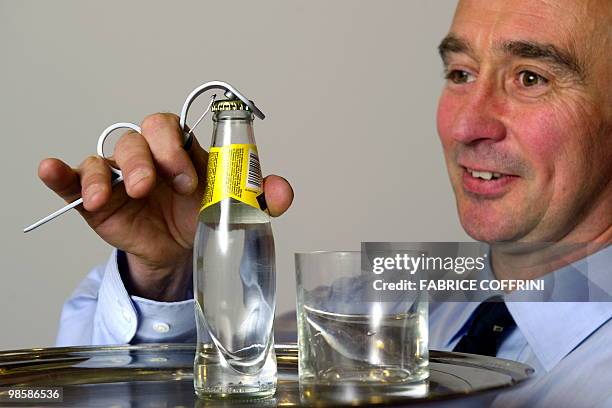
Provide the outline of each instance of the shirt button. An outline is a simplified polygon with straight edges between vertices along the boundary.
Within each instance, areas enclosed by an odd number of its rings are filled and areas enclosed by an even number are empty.
[[[153,330],[157,332],[158,333],[166,333],[170,330],[170,326],[166,323],[161,322],[157,322],[153,324]]]

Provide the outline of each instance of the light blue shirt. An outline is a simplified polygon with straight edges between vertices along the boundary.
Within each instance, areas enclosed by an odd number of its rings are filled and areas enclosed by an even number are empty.
[[[489,393],[472,398],[441,403],[446,406],[541,407],[612,407],[612,302],[552,302],[544,303],[522,302],[507,302],[508,309],[518,326],[503,342],[498,352],[498,357],[526,363],[535,369],[534,378],[513,389],[499,393]],[[80,284],[63,308],[57,342],[57,346],[117,344],[151,342],[196,342],[196,335],[193,299],[170,303],[153,301],[129,295],[122,281],[117,261],[116,250],[105,265],[94,268]],[[430,310],[430,349],[452,350],[467,329],[470,318],[479,303],[449,303],[432,304]],[[588,265],[588,269],[605,275],[612,274],[612,245],[571,266],[580,269]]]
[[[151,342],[196,342],[194,303],[193,299],[176,302],[159,302],[128,294],[120,274],[116,249],[106,264],[94,268],[79,285],[64,305],[61,316],[58,335],[56,341],[56,346],[83,345],[131,344]]]

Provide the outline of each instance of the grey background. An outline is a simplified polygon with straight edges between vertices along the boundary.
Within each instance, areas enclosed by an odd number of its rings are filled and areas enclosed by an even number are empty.
[[[37,163],[44,157],[60,157],[74,166],[94,151],[97,137],[106,126],[117,121],[140,122],[145,115],[158,111],[178,112],[187,94],[200,83],[215,79],[228,81],[255,101],[268,117],[254,124],[264,172],[283,175],[293,184],[297,196],[289,213],[273,222],[277,248],[278,308],[281,312],[294,308],[293,252],[308,250],[360,249],[360,241],[451,241],[468,239],[459,225],[435,127],[436,101],[444,81],[436,47],[450,25],[456,0],[366,1],[270,1],[106,2],[0,0],[0,101],[3,187],[0,238],[0,349],[53,345],[62,304],[93,265],[105,262],[112,250],[73,212],[27,235],[21,228],[63,205],[36,177]],[[197,132],[202,145],[209,144],[211,127],[209,117]],[[197,114],[194,106],[191,124]]]

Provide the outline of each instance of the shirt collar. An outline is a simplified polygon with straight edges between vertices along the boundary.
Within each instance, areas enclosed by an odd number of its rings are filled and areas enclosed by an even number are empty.
[[[510,301],[506,300],[506,304],[510,313],[535,355],[541,363],[545,370],[549,371],[564,357],[568,354],[606,322],[612,318],[612,302],[556,302],[552,301],[544,302]],[[607,284],[600,284],[601,288],[609,285],[612,261],[612,245],[595,253],[553,273],[566,273],[566,268],[573,268],[588,276],[591,281],[597,281],[601,282],[604,277]],[[467,302],[464,307],[455,309],[452,314],[448,315],[443,323],[446,333],[453,333],[452,337],[446,338],[445,347],[450,344],[464,333],[473,313],[480,302]],[[487,267],[482,271],[481,278],[495,278],[487,261]],[[563,291],[576,289],[569,286],[558,286],[557,290],[562,289],[557,295],[561,299],[565,297]]]
[[[507,306],[519,329],[529,344],[534,353],[545,369],[549,371],[564,357],[578,346],[602,325],[612,318],[612,303],[608,302],[514,302],[508,301]],[[603,274],[610,275],[612,262],[612,245],[572,264],[565,267],[553,273],[566,273],[568,268],[573,268],[590,276]]]

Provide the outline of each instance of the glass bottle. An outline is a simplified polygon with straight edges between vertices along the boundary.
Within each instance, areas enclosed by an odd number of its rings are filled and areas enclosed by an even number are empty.
[[[208,398],[261,398],[273,395],[276,389],[277,371],[273,340],[273,322],[275,307],[275,252],[272,231],[263,192],[261,173],[252,125],[253,113],[239,100],[220,100],[212,105],[214,127],[207,169],[207,183],[194,244],[194,294],[196,307],[197,345],[194,367],[194,385],[197,396]]]

